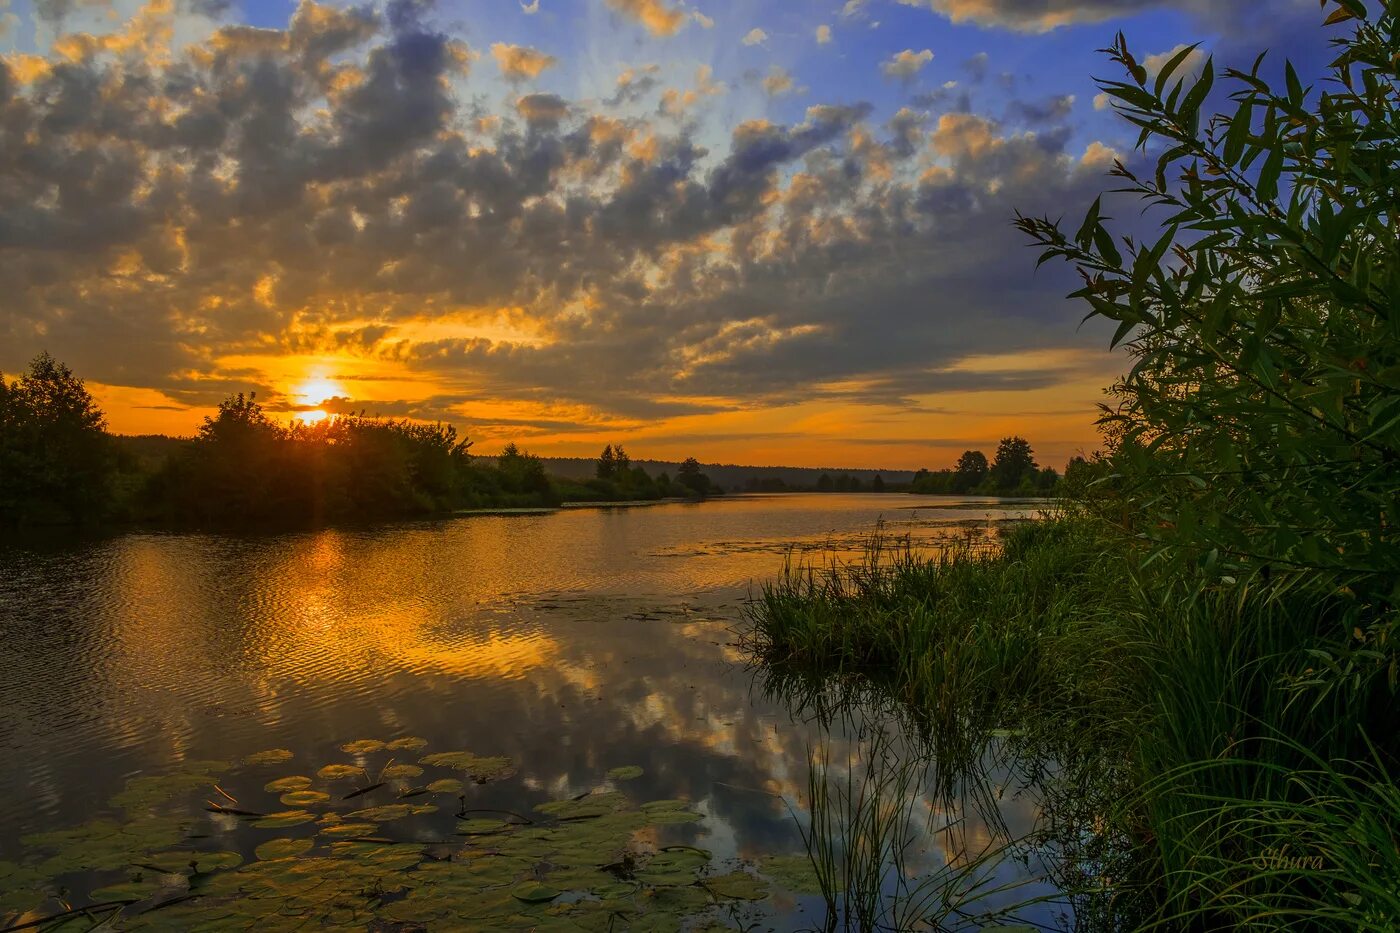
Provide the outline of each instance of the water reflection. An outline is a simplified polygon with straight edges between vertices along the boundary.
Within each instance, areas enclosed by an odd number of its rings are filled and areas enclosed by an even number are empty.
[[[132,774],[164,772],[189,759],[234,759],[267,747],[287,747],[302,761],[335,761],[339,743],[361,736],[419,735],[436,748],[508,756],[519,765],[517,777],[478,788],[477,805],[519,808],[592,789],[608,768],[638,764],[641,799],[686,798],[707,817],[694,831],[719,858],[802,851],[810,793],[810,754],[820,746],[836,761],[858,761],[863,725],[846,717],[819,714],[788,691],[756,689],[732,634],[748,586],[775,573],[788,546],[855,551],[879,522],[927,548],[970,533],[988,536],[1000,519],[1030,514],[969,500],[961,508],[907,509],[948,502],[901,496],[831,495],[759,497],[641,509],[589,510],[261,536],[132,534],[81,543],[10,542],[0,552],[0,779],[12,791],[0,799],[0,858],[15,858],[20,835],[86,821]],[[929,799],[926,812],[974,839],[996,839],[1033,818],[1033,804],[1013,798],[979,812]],[[956,862],[946,837],[926,850]]]

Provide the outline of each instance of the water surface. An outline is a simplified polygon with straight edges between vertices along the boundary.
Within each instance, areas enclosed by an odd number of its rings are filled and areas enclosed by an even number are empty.
[[[734,641],[745,597],[779,570],[789,552],[854,559],[876,527],[927,549],[952,539],[993,535],[996,521],[1034,514],[995,501],[890,495],[833,494],[735,497],[703,503],[497,516],[264,535],[132,534],[81,541],[8,541],[0,549],[0,778],[10,792],[0,798],[0,858],[19,859],[21,835],[76,824],[104,812],[107,799],[133,775],[162,773],[192,759],[233,759],[274,746],[314,765],[346,758],[339,744],[362,737],[422,736],[432,747],[511,758],[516,773],[474,790],[474,805],[522,807],[595,789],[620,765],[641,767],[634,791],[644,799],[683,798],[704,814],[687,837],[724,859],[800,851],[810,751],[815,745],[852,739],[763,687]],[[775,922],[791,929],[816,925],[810,904],[788,904]],[[1000,816],[1023,829],[1035,815],[1029,800],[1008,798]]]

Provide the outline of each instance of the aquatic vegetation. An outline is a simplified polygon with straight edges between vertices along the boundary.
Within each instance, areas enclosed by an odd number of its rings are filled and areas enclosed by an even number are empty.
[[[173,930],[363,928],[372,922],[442,929],[679,930],[702,925],[725,905],[757,901],[790,888],[811,889],[791,859],[754,864],[717,860],[704,848],[667,841],[666,828],[704,820],[689,802],[680,799],[638,800],[613,790],[540,803],[524,812],[483,809],[450,812],[434,803],[408,802],[393,787],[378,782],[341,797],[316,787],[366,775],[364,769],[336,763],[317,769],[317,779],[294,774],[268,781],[254,771],[288,759],[259,753],[237,763],[192,762],[177,773],[135,776],[113,799],[115,812],[75,827],[24,837],[22,858],[0,864],[0,930],[62,922],[64,929]],[[500,780],[514,768],[510,760],[444,751],[398,773],[413,778],[434,767]],[[437,778],[421,792],[460,795],[466,787],[459,778]],[[388,756],[391,743],[361,740],[346,744],[358,754]],[[293,808],[258,813],[263,799],[277,799]],[[217,796],[200,806],[197,794],[212,788]],[[427,744],[414,738],[396,750],[421,749]]]
[[[608,780],[617,781],[633,780],[640,777],[644,774],[644,770],[638,766],[633,765],[629,766],[622,766],[611,769],[607,773]]]
[[[420,764],[454,769],[467,773],[474,781],[481,783],[506,777],[514,773],[512,761],[506,757],[482,757],[469,752],[446,752],[432,754],[420,759]]]

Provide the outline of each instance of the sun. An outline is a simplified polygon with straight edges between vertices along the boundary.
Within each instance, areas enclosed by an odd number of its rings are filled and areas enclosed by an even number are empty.
[[[319,406],[333,398],[344,397],[346,393],[344,387],[333,379],[323,375],[315,375],[308,378],[293,388],[291,394],[295,396],[303,406]],[[330,416],[327,411],[318,407],[309,407],[295,413],[295,418],[305,424],[312,424],[323,421]]]

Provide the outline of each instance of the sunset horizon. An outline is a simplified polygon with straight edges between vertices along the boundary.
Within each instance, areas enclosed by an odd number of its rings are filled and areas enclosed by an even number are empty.
[[[85,377],[115,433],[191,436],[225,396],[253,391],[273,418],[308,422],[351,411],[453,425],[486,452],[514,442],[545,456],[588,456],[617,440],[656,456],[770,464],[869,463],[898,470],[948,466],[961,452],[1023,434],[1050,465],[1098,450],[1097,405],[1131,363],[1062,296],[1075,284],[1064,268],[1037,270],[1012,222],[1017,212],[1061,214],[1103,184],[1115,157],[1132,161],[1133,138],[1093,87],[1098,52],[1119,27],[1150,37],[1149,68],[1196,41],[1188,66],[1239,47],[1246,19],[1199,3],[1147,4],[1119,16],[1110,4],[850,2],[829,9],[625,0],[578,4],[390,3],[384,6],[155,0],[147,3],[13,3],[0,38],[16,170],[28,181],[8,195],[16,219],[6,239],[14,292],[3,318],[0,370],[13,374],[44,349]],[[1310,15],[1311,3],[1292,3],[1271,29]]]
[[[1400,926],[1400,1],[1369,0],[0,0],[0,745],[0,930],[425,933],[912,933],[922,931],[1396,933]]]

